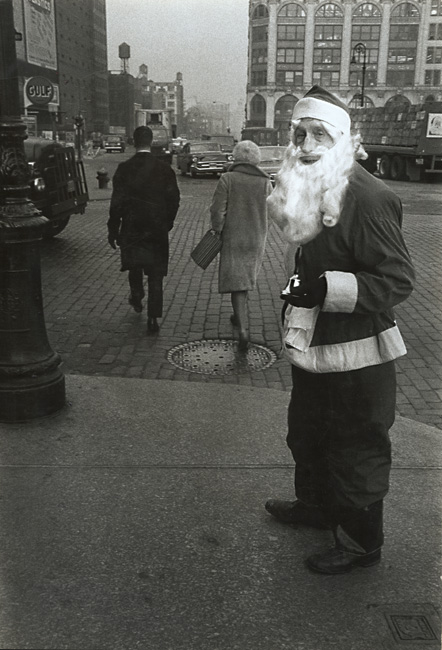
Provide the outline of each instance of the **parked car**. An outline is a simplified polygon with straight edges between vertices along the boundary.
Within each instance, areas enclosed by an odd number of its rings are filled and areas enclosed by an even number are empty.
[[[227,161],[233,161],[233,156],[228,153],[223,153],[220,143],[205,141],[198,141],[196,142],[189,142],[185,144],[181,151],[177,156],[177,166],[183,176],[189,173],[194,178],[201,174],[211,174],[215,176],[224,172],[224,167]]]
[[[285,153],[287,148],[282,146],[260,146],[261,160],[258,166],[269,175],[272,183],[274,185],[276,175],[281,168]]]
[[[50,238],[60,233],[67,225],[71,215],[78,213],[83,214],[89,198],[84,168],[82,161],[76,161],[74,148],[56,142],[34,137],[29,137],[24,142],[24,149],[30,172],[30,199],[49,221],[43,227],[42,234],[43,238]]]
[[[104,148],[106,152],[112,152],[114,151],[124,153],[126,146],[123,136],[110,134],[104,137]]]

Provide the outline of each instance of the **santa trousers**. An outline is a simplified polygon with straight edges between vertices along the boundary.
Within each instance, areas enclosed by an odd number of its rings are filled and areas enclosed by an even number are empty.
[[[158,273],[154,268],[149,267],[145,268],[140,267],[129,270],[129,283],[132,295],[141,298],[145,295],[143,286],[144,274],[148,276],[148,288],[147,311],[148,316],[154,318],[161,318],[163,307],[163,275]]]
[[[295,461],[295,487],[297,499],[320,507],[333,529],[338,545],[356,553],[372,552],[382,546],[383,536],[382,500],[388,491],[391,462],[391,445],[388,432],[395,420],[396,382],[394,361],[383,364],[346,372],[315,374],[292,366],[293,387],[288,412],[288,429],[287,442]]]

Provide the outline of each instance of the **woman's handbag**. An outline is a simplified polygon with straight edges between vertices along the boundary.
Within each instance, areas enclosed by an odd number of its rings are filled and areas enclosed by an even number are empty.
[[[203,269],[206,269],[212,261],[213,261],[220,251],[222,246],[222,242],[220,234],[213,230],[208,230],[201,240],[193,250],[191,253],[191,257],[195,263]]]

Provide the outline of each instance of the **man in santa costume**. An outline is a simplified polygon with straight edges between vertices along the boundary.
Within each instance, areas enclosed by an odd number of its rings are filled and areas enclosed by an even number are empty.
[[[389,432],[395,417],[396,378],[394,360],[407,352],[393,314],[393,307],[406,299],[412,291],[414,278],[412,263],[401,233],[402,209],[400,200],[385,184],[368,173],[355,159],[363,156],[358,138],[351,134],[351,120],[346,106],[337,97],[316,85],[294,107],[292,138],[273,193],[268,199],[269,216],[276,221],[288,241],[290,273],[294,273],[281,296],[284,300],[283,349],[292,366],[293,387],[288,412],[288,444],[295,462],[295,501],[272,499],[265,504],[267,511],[281,522],[332,529],[335,543],[332,548],[308,557],[307,565],[311,570],[327,574],[342,574],[358,567],[370,567],[380,562],[383,542],[383,500],[388,491],[391,456]]]

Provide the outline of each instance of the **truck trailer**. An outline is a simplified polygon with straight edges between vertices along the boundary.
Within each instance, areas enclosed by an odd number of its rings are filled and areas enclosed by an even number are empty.
[[[371,173],[377,172],[382,179],[421,181],[427,181],[433,176],[442,176],[442,102],[434,102],[421,105],[388,105],[379,108],[375,107],[355,108],[350,110],[353,127],[362,135],[362,143],[368,155],[368,159],[360,163]]]
[[[171,110],[136,109],[135,114],[135,123],[136,127],[141,126],[148,126],[152,129],[153,135],[153,139],[151,147],[151,153],[171,165],[172,159],[172,139],[174,136],[171,120]]]

